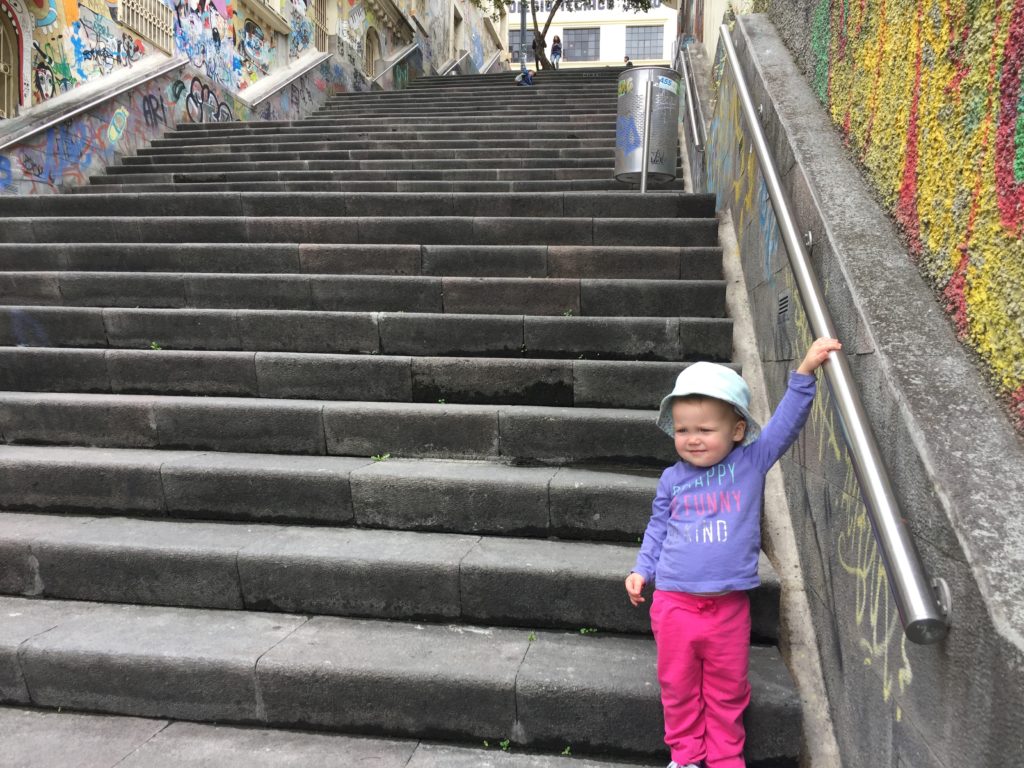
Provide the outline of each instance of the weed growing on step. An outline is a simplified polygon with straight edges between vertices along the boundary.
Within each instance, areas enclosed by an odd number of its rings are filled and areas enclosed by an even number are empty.
[[[372,461],[377,462],[381,462],[389,460],[391,457],[391,453],[382,453],[384,454],[379,454],[371,456]]]
[[[531,631],[528,636],[528,640],[529,642],[533,642],[537,640],[537,636],[535,631]]]
[[[564,756],[571,756],[571,749],[570,745],[567,745],[562,751],[560,754]]]
[[[594,634],[598,632],[597,628],[588,627],[584,627],[579,629],[579,633],[582,635]]]
[[[575,314],[572,308],[567,308],[567,309],[563,311],[562,315],[566,317],[571,317]]]
[[[446,400],[443,398],[437,400],[438,404],[446,404]]]
[[[502,751],[509,752],[510,750],[511,744],[510,740],[507,738],[498,743]]]
[[[490,746],[489,741],[487,740],[483,740],[483,745],[485,748],[489,748]]]
[[[159,343],[155,341],[151,341],[149,347],[152,350],[162,350],[162,347]]]

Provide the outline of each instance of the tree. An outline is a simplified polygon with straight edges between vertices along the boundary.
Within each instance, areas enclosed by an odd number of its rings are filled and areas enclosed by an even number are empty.
[[[554,0],[542,30],[538,21],[538,0],[518,0],[529,1],[533,27],[534,49],[539,69],[548,69],[552,66],[547,56],[547,45],[546,38],[554,17],[565,0]],[[469,0],[472,4],[486,12],[494,12],[500,6],[510,10],[517,4],[517,0]],[[646,12],[651,9],[651,0],[616,0],[626,9],[631,10],[635,13]]]

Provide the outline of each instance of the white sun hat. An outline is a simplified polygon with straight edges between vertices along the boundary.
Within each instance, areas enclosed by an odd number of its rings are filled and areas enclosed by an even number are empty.
[[[698,362],[689,366],[678,375],[673,391],[662,400],[657,421],[658,426],[671,437],[675,435],[672,413],[672,403],[674,398],[687,395],[702,395],[715,398],[730,404],[741,414],[747,425],[743,445],[748,445],[759,438],[761,427],[749,412],[750,391],[748,386],[741,376],[731,369],[723,365],[706,362]]]

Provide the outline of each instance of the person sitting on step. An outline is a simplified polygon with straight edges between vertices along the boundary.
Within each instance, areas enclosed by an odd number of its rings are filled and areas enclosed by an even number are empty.
[[[516,76],[515,81],[518,86],[533,86],[533,75],[535,74],[533,70],[525,69]]]
[[[633,606],[646,602],[641,590],[652,580],[656,581],[649,613],[657,651],[657,670],[663,708],[665,740],[671,751],[671,768],[743,768],[745,733],[742,718],[751,696],[748,675],[751,624],[748,592],[759,584],[758,569],[762,496],[766,473],[797,438],[807,418],[816,390],[815,372],[841,344],[835,339],[821,338],[813,342],[797,369],[790,374],[787,390],[772,418],[761,428],[749,413],[750,391],[743,379],[729,367],[705,362],[694,363],[679,374],[673,390],[662,400],[657,425],[673,438],[679,460],[662,473],[636,564],[624,583]]]

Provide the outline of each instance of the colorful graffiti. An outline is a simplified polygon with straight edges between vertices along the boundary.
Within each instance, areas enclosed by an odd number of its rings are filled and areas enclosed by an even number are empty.
[[[88,183],[88,178],[124,156],[133,154],[175,124],[257,119],[294,119],[307,114],[324,101],[332,85],[330,62],[325,62],[287,88],[264,101],[256,114],[243,105],[230,90],[197,76],[181,79],[182,72],[165,75],[98,107],[91,112],[55,126],[0,155],[0,192],[8,194],[46,194]]]
[[[37,17],[32,42],[32,96],[35,103],[46,101],[83,83],[111,73],[116,69],[132,67],[146,52],[144,44],[116,24],[116,5],[113,14],[105,4],[96,10],[83,3],[62,4],[59,10],[56,4],[35,2],[28,5]],[[45,10],[47,15],[39,17]]]
[[[235,14],[230,5],[206,0],[178,0],[175,5],[174,31],[176,48],[189,57],[192,66],[216,84],[240,90],[247,86],[248,81],[244,76],[244,66],[234,23],[230,19]]]
[[[244,23],[241,47],[247,73],[252,77],[257,77],[269,73],[275,50],[272,33],[268,39],[261,26],[255,21],[249,18]]]
[[[821,386],[799,444],[806,463],[825,477],[823,497],[812,502],[835,534],[823,533],[822,538],[831,541],[830,551],[822,551],[825,578],[835,583],[831,593],[851,596],[834,610],[850,622],[836,639],[846,652],[857,655],[860,668],[870,668],[879,681],[882,701],[893,703],[896,720],[902,717],[897,695],[905,692],[914,679],[906,649],[906,639],[889,587],[888,579],[859,490],[855,474],[828,389]],[[740,235],[748,277],[753,284],[766,283],[766,296],[796,295],[795,280],[789,270],[779,270],[779,258],[785,258],[776,217],[749,138],[745,135],[739,99],[732,74],[724,73],[707,144],[707,189],[716,195],[717,208],[731,210],[734,227]],[[811,344],[812,334],[799,302],[793,302],[793,339],[773,323],[766,327],[767,338],[758,338],[759,345],[770,348],[766,359],[786,361]]]
[[[289,37],[289,58],[293,60],[298,58],[309,49],[312,44],[313,32],[313,25],[307,14],[307,5],[305,0],[292,0],[291,9],[291,19],[292,31]]]
[[[810,41],[814,59],[811,82],[907,238],[912,254],[939,289],[960,337],[985,359],[1000,389],[1009,395],[1020,427],[1024,428],[1024,83],[1024,0],[985,0],[937,5],[926,1],[869,4],[821,0],[815,7]]]

